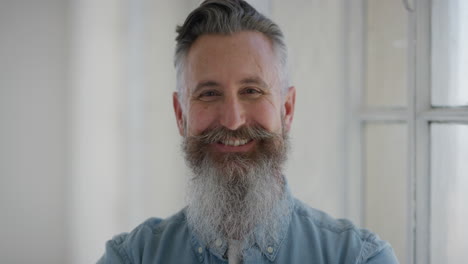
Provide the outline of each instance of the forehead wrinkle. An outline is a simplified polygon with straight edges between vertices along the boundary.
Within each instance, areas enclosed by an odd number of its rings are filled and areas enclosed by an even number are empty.
[[[254,84],[269,91],[276,90],[277,82],[275,73],[276,69],[270,69],[268,65],[274,65],[277,63],[276,56],[271,40],[256,32],[242,32],[235,34],[235,36],[250,35],[256,38],[250,38],[244,41],[252,45],[248,47],[239,46],[239,41],[231,38],[234,36],[205,35],[201,36],[192,46],[188,52],[185,77],[191,76],[188,81],[196,84],[187,85],[188,94],[193,93],[207,87],[218,88],[222,88],[230,82],[236,86]],[[240,52],[247,54],[247,61],[239,62],[236,54]],[[214,68],[218,71],[216,76],[212,76],[211,68]],[[192,75],[209,77],[197,80]],[[232,68],[238,64],[242,65],[240,72],[238,68]],[[233,62],[226,64],[222,59]],[[218,58],[218,60],[211,61],[210,58]],[[222,40],[223,45],[220,45],[218,40]],[[233,72],[238,76],[232,76]],[[232,47],[227,50],[227,46]],[[232,52],[237,49],[237,53]],[[208,81],[212,81],[211,85]]]

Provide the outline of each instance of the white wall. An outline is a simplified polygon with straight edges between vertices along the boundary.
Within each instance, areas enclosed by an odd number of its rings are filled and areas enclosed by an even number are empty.
[[[70,142],[69,163],[70,181],[66,188],[69,201],[67,211],[69,228],[67,244],[69,248],[67,258],[70,263],[94,263],[104,249],[104,242],[126,226],[127,220],[125,182],[125,172],[127,165],[125,158],[125,125],[122,117],[125,112],[125,87],[126,71],[124,53],[127,36],[125,25],[126,21],[124,1],[105,0],[99,1],[81,0],[72,2],[70,6],[70,62],[69,66],[71,91],[69,97],[70,123]]]
[[[67,154],[66,121],[69,117],[66,108],[68,89],[66,85],[67,43],[66,2],[57,0],[29,1],[21,0],[0,1],[0,239],[0,263],[65,263],[65,230],[66,226],[65,209],[67,205],[65,196]]]
[[[282,28],[289,46],[292,70],[293,83],[296,87],[297,93],[295,118],[291,132],[292,148],[287,174],[291,188],[296,196],[312,206],[323,210],[336,217],[344,217],[345,193],[346,189],[344,177],[344,136],[346,132],[344,126],[344,100],[345,88],[343,83],[345,59],[344,54],[344,2],[340,0],[334,0],[322,1],[318,0],[310,1],[303,0],[289,1],[273,0],[272,5],[272,17]]]

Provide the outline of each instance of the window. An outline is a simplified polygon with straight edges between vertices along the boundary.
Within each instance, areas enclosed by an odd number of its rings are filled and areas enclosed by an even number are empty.
[[[468,227],[462,222],[468,215],[468,123],[468,2],[461,0],[354,0],[349,3],[348,38],[348,129],[348,170],[350,181],[348,196],[348,217],[379,234],[391,243],[401,263],[433,264],[442,263],[463,263],[468,249]]]

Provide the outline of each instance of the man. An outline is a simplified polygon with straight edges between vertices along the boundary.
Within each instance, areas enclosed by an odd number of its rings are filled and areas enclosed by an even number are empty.
[[[183,25],[177,29],[175,64],[177,71],[177,91],[172,98],[178,127],[183,139],[183,149],[186,161],[192,172],[188,193],[188,207],[168,219],[149,219],[130,233],[117,236],[106,244],[106,252],[98,263],[378,263],[398,263],[391,247],[371,232],[357,228],[346,220],[337,220],[294,199],[289,192],[283,171],[289,144],[288,135],[294,115],[295,97],[295,87],[289,86],[287,70],[287,54],[283,36],[278,26],[242,0],[207,0],[190,14]]]

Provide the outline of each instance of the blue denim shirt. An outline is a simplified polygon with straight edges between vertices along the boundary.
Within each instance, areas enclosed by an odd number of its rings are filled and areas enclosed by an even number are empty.
[[[251,247],[244,250],[243,263],[297,263],[358,264],[362,263],[375,264],[394,264],[398,262],[390,245],[368,230],[359,229],[347,220],[335,219],[320,211],[309,207],[298,200],[291,199],[292,211],[281,230],[281,239],[277,243],[270,241],[263,242],[258,241]],[[205,245],[200,242],[186,223],[185,209],[167,219],[151,218],[136,228],[131,233],[118,235],[106,243],[106,251],[104,255],[98,262],[99,264],[108,263],[140,263],[144,264],[165,263],[229,263],[224,257],[227,250],[227,242],[221,240]]]

